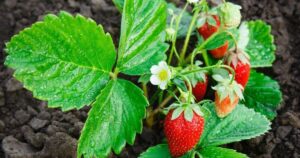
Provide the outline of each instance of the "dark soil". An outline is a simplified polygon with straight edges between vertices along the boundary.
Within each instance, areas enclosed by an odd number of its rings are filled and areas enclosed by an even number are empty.
[[[65,10],[74,13],[79,13],[92,18],[103,25],[106,30],[111,33],[115,40],[118,39],[121,16],[112,4],[110,0],[42,0],[0,0],[0,94],[0,138],[1,144],[0,153],[0,157],[18,158],[47,157],[53,158],[57,157],[62,158],[75,157],[76,153],[77,140],[86,118],[89,107],[85,108],[79,111],[73,111],[64,113],[57,109],[51,109],[47,108],[46,103],[33,98],[31,93],[23,88],[21,84],[12,77],[12,70],[3,66],[5,56],[4,51],[4,43],[8,41],[11,37],[22,29],[41,19],[44,14],[51,13],[56,13],[60,10]],[[272,25],[277,45],[277,59],[272,69],[268,69],[266,72],[280,83],[283,93],[284,100],[278,112],[278,116],[273,122],[272,129],[266,134],[254,139],[228,145],[238,150],[245,153],[254,158],[300,158],[300,50],[300,3],[295,0],[239,0],[234,2],[243,5],[243,14],[246,19],[263,19]],[[127,146],[119,157],[126,158],[132,158],[136,157],[149,146],[157,144],[161,141],[161,129],[152,130],[145,127],[143,133],[138,135],[134,146]],[[180,0],[176,0],[176,4],[181,4]],[[117,157],[112,154],[111,157]]]

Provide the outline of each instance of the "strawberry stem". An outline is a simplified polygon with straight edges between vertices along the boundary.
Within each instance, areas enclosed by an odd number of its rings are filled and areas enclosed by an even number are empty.
[[[175,37],[172,41],[172,46],[170,54],[168,61],[168,65],[170,65],[171,62],[173,57],[174,51],[175,53],[175,54],[179,61],[179,63],[181,63],[180,58],[178,52],[176,48],[177,34],[179,27],[179,25],[181,21],[183,15],[186,10],[186,9],[188,5],[188,3],[186,3],[178,18],[179,19],[176,19],[175,33],[174,37]]]
[[[183,61],[184,61],[185,56],[190,39],[191,35],[191,34],[193,30],[196,23],[196,22],[198,15],[199,14],[201,9],[199,8],[201,7],[197,7],[196,6],[195,11],[193,15],[193,17],[188,30],[187,35],[185,40],[184,45],[181,52],[180,56],[180,60]],[[182,64],[181,62],[180,64]]]

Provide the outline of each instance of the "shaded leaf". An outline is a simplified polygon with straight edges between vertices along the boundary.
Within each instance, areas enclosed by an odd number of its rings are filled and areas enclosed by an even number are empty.
[[[276,110],[280,104],[282,100],[282,95],[278,83],[269,77],[255,71],[251,71],[250,77],[247,85],[245,89],[244,94],[245,101],[242,102],[247,106],[247,107],[252,108],[256,111],[259,112],[264,115],[270,119],[274,119],[276,115]]]
[[[179,28],[177,34],[177,38],[181,38],[186,36],[188,31],[188,29],[192,19],[192,15],[189,12],[185,11],[184,12],[182,16],[182,18],[179,24]],[[181,13],[183,9],[179,8],[178,8],[172,3],[168,3],[167,8],[169,9],[171,9],[175,12],[173,13],[179,16]],[[168,14],[167,23],[168,21],[168,25],[169,27],[171,22],[172,16],[173,15]],[[175,25],[175,21],[174,24]],[[175,28],[175,26],[173,27]]]

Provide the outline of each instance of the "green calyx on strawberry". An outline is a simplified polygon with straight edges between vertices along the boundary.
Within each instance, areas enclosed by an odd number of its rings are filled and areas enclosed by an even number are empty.
[[[212,76],[214,80],[215,80],[219,83],[215,86],[211,88],[216,91],[215,94],[215,108],[218,116],[221,118],[225,117],[232,112],[238,103],[239,99],[243,100],[244,99],[242,91],[243,91],[243,87],[235,81],[233,79],[232,83],[230,79],[232,76],[233,75],[229,75],[230,78],[224,78],[223,76],[216,74]]]
[[[198,20],[197,24],[199,33],[205,40],[211,36],[219,30],[221,23],[218,15],[204,15]],[[228,41],[227,41],[220,47],[209,51],[209,52],[214,58],[219,59],[225,56],[226,53],[229,45]]]
[[[238,50],[228,52],[228,55],[225,60],[228,65],[234,69],[235,73],[235,78],[236,82],[240,84],[244,87],[245,87],[249,79],[250,73],[250,68],[251,68],[249,59],[250,59],[249,55],[240,49],[236,49]]]
[[[170,109],[165,119],[164,126],[164,131],[172,157],[179,157],[183,155],[194,148],[200,139],[204,128],[205,121],[203,117],[203,114],[198,104],[187,104],[175,103],[170,106],[171,110]]]

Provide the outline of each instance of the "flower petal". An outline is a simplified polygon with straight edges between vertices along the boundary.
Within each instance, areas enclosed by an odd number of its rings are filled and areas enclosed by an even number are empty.
[[[165,90],[167,86],[167,82],[161,82],[159,85],[160,89]]]
[[[158,85],[162,83],[161,82],[157,75],[152,75],[150,78],[150,82],[154,85]]]
[[[157,65],[153,65],[150,70],[152,74],[158,74],[161,70],[162,69],[158,66]]]

